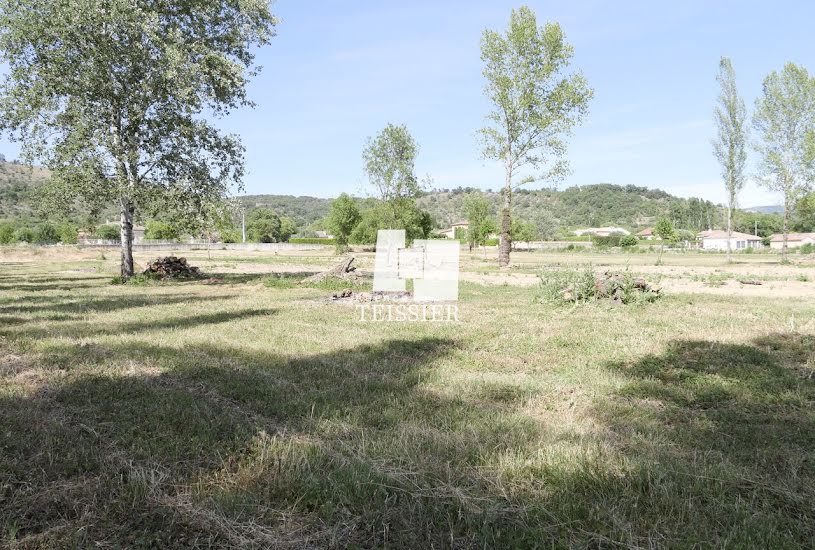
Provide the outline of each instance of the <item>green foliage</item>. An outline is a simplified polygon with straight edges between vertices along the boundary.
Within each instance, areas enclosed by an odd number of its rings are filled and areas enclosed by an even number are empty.
[[[337,249],[342,249],[346,247],[349,241],[352,232],[360,221],[361,217],[359,209],[355,200],[345,193],[342,193],[337,199],[332,202],[328,216],[326,225],[331,234],[335,237]]]
[[[658,292],[646,291],[637,288],[634,275],[630,271],[616,272],[608,272],[601,276],[596,275],[591,265],[587,265],[583,269],[563,270],[546,270],[540,274],[541,281],[539,287],[538,298],[541,302],[553,304],[583,304],[600,299],[614,298],[625,304],[653,302],[661,296]]]
[[[95,234],[99,239],[119,241],[121,237],[120,230],[119,226],[109,224],[107,225],[102,225],[97,228]]]
[[[406,201],[399,209],[399,215],[395,224],[392,217],[393,211],[389,205],[377,202],[362,211],[360,221],[350,235],[349,242],[353,244],[369,245],[376,243],[378,229],[405,229],[407,242],[411,242],[415,239],[424,239],[429,238],[432,227],[430,216],[419,209],[413,201]]]
[[[295,244],[317,244],[332,245],[336,245],[337,243],[336,239],[326,238],[291,238],[288,243]]]
[[[381,200],[395,209],[402,199],[414,198],[419,194],[420,188],[415,172],[415,159],[420,149],[405,125],[397,126],[389,123],[375,138],[369,138],[363,152],[364,169],[371,185],[376,189]],[[399,217],[395,213],[393,222]]]
[[[784,198],[784,219],[788,219],[798,200],[811,184],[815,176],[815,78],[810,77],[806,68],[788,62],[780,72],[773,71],[763,82],[763,92],[756,102],[753,124],[759,139],[756,146],[760,159],[761,182],[769,190],[781,193]]]
[[[148,239],[163,240],[174,241],[179,239],[180,235],[178,228],[166,222],[153,220],[146,223],[145,238]]]
[[[272,210],[265,208],[259,208],[249,212],[246,219],[246,225],[247,239],[252,242],[260,242],[264,243],[279,242],[281,238],[282,223],[280,217]]]
[[[59,234],[59,240],[64,244],[77,244],[78,240],[78,229],[75,225],[68,223],[64,223],[59,226],[58,230]]]
[[[603,248],[616,247],[621,246],[622,234],[615,233],[607,236],[591,235],[591,241],[594,247],[599,248]]]
[[[6,223],[0,223],[0,244],[12,244],[15,240],[15,234],[13,225]]]
[[[237,243],[241,242],[242,238],[240,231],[233,229],[228,229],[220,231],[220,241],[224,243]]]
[[[43,204],[53,209],[64,209],[79,200],[100,207],[117,200],[122,214],[131,220],[141,208],[148,212],[159,202],[163,211],[173,211],[176,219],[197,223],[209,205],[220,201],[234,187],[239,186],[243,175],[243,148],[236,136],[223,134],[203,113],[222,115],[251,104],[246,95],[247,80],[255,72],[254,57],[256,47],[268,43],[277,24],[265,1],[173,3],[154,1],[111,0],[103,3],[0,0],[0,59],[6,68],[0,90],[0,126],[22,143],[25,160],[41,159],[54,175],[42,196]],[[127,278],[133,274],[132,249],[122,255],[122,272]]]
[[[621,237],[619,241],[619,245],[624,248],[630,248],[638,245],[638,240],[636,236],[632,235],[626,235]]]
[[[745,181],[744,170],[746,162],[746,143],[747,139],[746,110],[743,99],[739,95],[736,84],[735,73],[729,58],[721,57],[717,81],[721,89],[714,117],[717,130],[717,135],[713,142],[714,154],[721,167],[721,172],[727,193],[728,219],[731,219],[732,213],[735,207],[738,193],[743,188]]]
[[[815,232],[815,193],[810,192],[799,200],[796,205],[795,210],[793,224],[793,229],[798,232]]]
[[[44,222],[37,227],[36,232],[35,241],[39,244],[51,244],[59,242],[60,238],[60,233],[56,226],[48,222]]]
[[[674,227],[670,220],[663,217],[658,220],[653,230],[653,234],[662,240],[669,241],[675,236],[675,232]]]
[[[537,228],[534,223],[527,222],[516,217],[512,220],[511,231],[511,237],[513,242],[524,242],[528,243],[537,239]]]
[[[283,216],[280,220],[280,233],[279,237],[282,242],[288,242],[291,236],[297,232],[297,228],[295,223],[293,219]]]
[[[810,254],[814,252],[815,251],[815,247],[814,245],[810,243],[806,243],[799,248],[800,253],[803,254]]]
[[[16,228],[14,235],[14,239],[16,242],[35,243],[36,241],[36,235],[34,231],[30,228],[26,226]]]
[[[466,235],[466,239],[471,248],[477,246],[482,246],[486,241],[488,235],[496,231],[496,225],[492,216],[492,208],[488,199],[481,193],[468,194],[464,200],[463,207],[464,214],[470,224]]]

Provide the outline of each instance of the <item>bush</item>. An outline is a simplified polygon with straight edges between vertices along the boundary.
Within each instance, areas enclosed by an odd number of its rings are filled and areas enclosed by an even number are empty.
[[[617,247],[621,245],[621,240],[623,235],[617,233],[606,236],[591,235],[591,242],[595,247],[600,248]]]
[[[626,235],[621,238],[620,239],[619,243],[621,247],[628,248],[637,246],[639,240],[633,235]]]
[[[292,244],[321,244],[334,246],[336,243],[336,239],[324,238],[290,238],[288,242]]]
[[[78,229],[76,226],[69,224],[64,224],[59,227],[59,240],[64,244],[77,244],[78,240]]]
[[[164,240],[172,241],[176,240],[180,237],[179,230],[168,223],[154,220],[148,222],[145,232],[145,239]]]
[[[226,243],[236,243],[241,242],[242,236],[239,231],[230,229],[231,230],[225,230],[221,232],[220,237],[221,242]]]
[[[814,252],[815,252],[815,245],[814,245],[810,243],[805,243],[807,244],[802,245],[799,250],[801,254],[810,254]]]
[[[643,302],[652,302],[660,297],[659,291],[644,290],[635,286],[635,278],[630,272],[614,273],[609,272],[599,277],[595,274],[592,266],[588,265],[581,270],[562,270],[542,272],[540,276],[541,280],[538,296],[539,300],[545,303],[560,304],[573,304],[584,303],[604,298],[610,298],[617,299],[624,304]]]
[[[35,242],[36,238],[35,234],[33,230],[27,227],[22,227],[17,229],[14,233],[14,241],[19,242],[31,243]]]
[[[119,241],[120,239],[120,230],[119,226],[111,224],[106,225],[102,225],[98,227],[95,233],[95,236],[100,239],[106,240]]]
[[[45,222],[37,227],[35,238],[36,242],[40,244],[52,244],[58,242],[60,239],[60,235],[58,229],[53,225],[47,222]]]
[[[12,244],[15,240],[15,232],[13,226],[10,224],[3,223],[5,224],[0,224],[0,244]]]

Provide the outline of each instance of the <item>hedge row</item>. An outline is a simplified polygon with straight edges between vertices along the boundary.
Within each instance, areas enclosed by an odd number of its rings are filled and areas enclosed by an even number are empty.
[[[331,238],[290,238],[288,242],[292,244],[315,244],[330,245],[332,246],[336,244],[336,240]]]

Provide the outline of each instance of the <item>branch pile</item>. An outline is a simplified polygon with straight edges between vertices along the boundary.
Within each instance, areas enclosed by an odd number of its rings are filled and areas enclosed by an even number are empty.
[[[352,255],[341,262],[327,270],[308,277],[301,281],[301,284],[311,284],[321,282],[327,279],[340,279],[356,283],[362,282],[364,278],[356,269],[356,267],[352,265],[355,259]]]
[[[201,276],[200,268],[187,264],[187,259],[183,257],[167,256],[169,257],[159,258],[154,261],[149,263],[143,274],[160,278],[197,278]]]

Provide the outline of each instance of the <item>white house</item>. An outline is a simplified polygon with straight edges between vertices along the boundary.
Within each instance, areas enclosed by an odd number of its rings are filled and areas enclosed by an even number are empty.
[[[713,230],[699,233],[697,237],[701,244],[701,248],[707,250],[714,250],[727,251],[728,236],[727,231],[721,230]],[[762,248],[762,238],[758,236],[733,231],[731,239],[731,250],[741,250],[749,248]]]
[[[630,231],[619,227],[599,227],[597,228],[593,228],[581,229],[574,231],[575,236],[593,235],[601,237],[606,237],[613,234],[626,235],[631,235]]]

